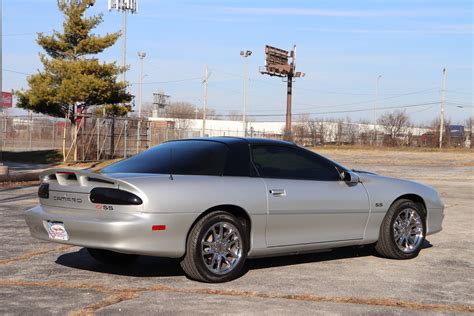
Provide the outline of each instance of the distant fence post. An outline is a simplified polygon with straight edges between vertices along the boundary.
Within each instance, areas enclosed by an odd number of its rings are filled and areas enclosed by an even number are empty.
[[[124,123],[124,150],[123,157],[126,158],[127,158],[127,142],[128,124],[128,120],[125,120]]]
[[[140,123],[141,123],[140,121],[140,117],[139,117],[137,122],[137,126],[136,141],[136,153],[140,152],[139,151],[140,143],[140,126],[141,128]]]
[[[101,122],[99,118],[97,118],[97,130],[96,134],[97,142],[96,148],[97,146],[96,155],[96,160],[99,160],[100,158],[100,126]]]
[[[4,110],[3,117],[4,121],[3,132],[4,136],[3,134],[3,149],[6,145],[7,135],[7,125],[8,123],[7,118],[7,114],[6,110]]]
[[[52,146],[50,147],[54,148],[55,144],[55,120],[53,120],[52,123]]]
[[[33,121],[31,113],[29,113],[29,122],[28,126],[29,140],[29,149],[31,152],[32,146],[32,129]]]

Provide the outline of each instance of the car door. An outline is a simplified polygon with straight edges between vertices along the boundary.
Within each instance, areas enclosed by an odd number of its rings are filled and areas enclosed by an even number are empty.
[[[267,187],[268,209],[266,235],[267,246],[272,247],[324,242],[362,239],[369,214],[369,201],[367,193],[361,184],[350,184],[342,181],[338,170],[332,162],[310,151],[294,146],[262,145],[252,145],[252,159],[260,175],[264,180]]]

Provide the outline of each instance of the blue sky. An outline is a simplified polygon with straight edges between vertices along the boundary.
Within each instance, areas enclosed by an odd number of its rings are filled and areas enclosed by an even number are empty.
[[[294,83],[294,113],[312,113],[319,117],[350,117],[355,121],[364,118],[372,121],[373,111],[349,112],[343,111],[373,109],[376,77],[380,76],[378,108],[423,104],[428,105],[406,108],[415,122],[429,122],[439,114],[439,104],[429,104],[439,101],[443,66],[447,68],[447,101],[446,114],[454,122],[461,122],[473,113],[473,2],[466,0],[414,0],[384,1],[380,0],[342,1],[315,0],[309,1],[222,1],[213,0],[199,1],[181,0],[165,1],[139,0],[138,14],[128,16],[127,33],[127,63],[131,66],[126,78],[131,82],[130,90],[136,94],[138,77],[138,51],[147,52],[144,64],[145,74],[144,101],[151,101],[153,92],[163,91],[171,96],[173,101],[188,101],[200,106],[203,98],[203,86],[200,79],[204,74],[204,68],[208,63],[211,74],[209,81],[209,106],[224,114],[231,110],[241,111],[243,104],[243,61],[239,54],[241,49],[251,49],[253,53],[249,60],[250,91],[248,97],[248,113],[258,115],[284,115],[286,105],[286,85],[279,78],[263,76],[258,71],[264,64],[264,45],[268,44],[287,49],[297,44],[297,68],[307,75]],[[3,35],[3,90],[26,88],[26,75],[42,67],[37,56],[41,49],[35,42],[36,32],[50,33],[54,29],[61,29],[62,18],[53,0],[3,0],[2,13]],[[104,13],[104,23],[95,31],[100,34],[121,29],[121,15],[116,12],[107,12],[107,0],[98,0],[88,14]],[[121,40],[102,54],[100,59],[121,61]],[[259,119],[284,120],[283,116],[263,117]]]

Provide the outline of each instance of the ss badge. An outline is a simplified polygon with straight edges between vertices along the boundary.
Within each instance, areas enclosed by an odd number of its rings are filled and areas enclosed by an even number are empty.
[[[383,203],[375,203],[375,207],[383,207]]]

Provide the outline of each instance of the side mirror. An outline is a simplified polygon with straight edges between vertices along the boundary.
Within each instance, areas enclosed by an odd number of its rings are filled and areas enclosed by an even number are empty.
[[[350,171],[343,171],[341,176],[342,180],[350,184],[355,184],[359,183],[359,176],[356,174]]]

